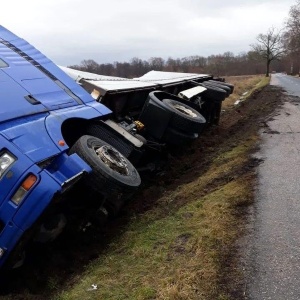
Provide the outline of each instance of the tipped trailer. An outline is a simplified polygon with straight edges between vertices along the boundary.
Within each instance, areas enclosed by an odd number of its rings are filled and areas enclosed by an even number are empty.
[[[219,123],[222,101],[233,92],[233,85],[224,82],[219,78],[214,79],[212,75],[184,73],[152,71],[138,78],[130,79],[99,75],[67,68],[61,67],[64,71],[87,91],[98,102],[111,109],[113,113],[107,123],[114,124],[113,129],[122,132],[129,133],[143,143],[144,149],[150,144],[152,149],[157,146],[160,150],[163,144],[179,145],[184,144],[197,138],[204,128],[210,125]],[[139,150],[143,149],[127,138],[124,144],[128,143],[128,153],[130,154],[132,149]],[[134,154],[133,162],[137,163],[138,157]],[[99,131],[104,124],[98,124]]]
[[[85,208],[91,213],[116,214],[126,200],[130,198],[140,185],[141,179],[137,169],[148,163],[155,155],[147,155],[153,151],[157,153],[168,144],[183,144],[197,138],[207,124],[218,123],[221,103],[234,88],[209,75],[157,72],[152,71],[141,77],[132,80],[98,75],[65,68],[61,69],[31,45],[0,25],[0,99],[2,106],[0,113],[0,267],[14,268],[21,265],[24,259],[24,250],[29,241],[45,242],[54,240],[62,231],[69,220],[69,212],[79,204],[71,197],[67,197],[77,188],[86,189],[93,197],[83,200],[79,199],[81,214]]]

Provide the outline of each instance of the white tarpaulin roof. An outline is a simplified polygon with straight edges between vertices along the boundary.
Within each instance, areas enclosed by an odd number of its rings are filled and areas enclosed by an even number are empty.
[[[137,80],[147,82],[154,82],[158,84],[164,84],[177,83],[181,81],[191,80],[201,78],[207,78],[211,76],[206,74],[186,73],[173,72],[155,71],[151,71],[140,77],[134,79]]]
[[[106,91],[115,90],[123,90],[139,88],[155,87],[158,84],[152,83],[142,82],[128,79],[120,81],[116,80],[84,80],[87,82]]]
[[[110,76],[101,75],[93,73],[88,72],[80,71],[73,69],[67,67],[59,66],[63,71],[73,79],[76,81],[80,81],[81,79],[90,80],[104,81],[107,80],[114,80],[118,81],[125,80],[125,81],[129,79],[125,78]]]
[[[141,88],[145,88],[158,87],[161,85],[168,85],[174,83],[185,82],[183,81],[205,78],[211,77],[209,75],[201,74],[185,73],[169,72],[155,71],[151,71],[142,76],[138,78],[130,79],[118,77],[100,75],[92,73],[80,71],[73,69],[65,67],[59,67],[66,73],[74,80],[78,82],[83,80],[105,91],[116,91],[132,89]]]

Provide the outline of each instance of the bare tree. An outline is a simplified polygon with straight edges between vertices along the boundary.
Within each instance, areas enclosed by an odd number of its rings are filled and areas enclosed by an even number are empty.
[[[95,61],[91,59],[86,59],[88,60],[84,60],[81,62],[82,70],[85,71],[95,73],[97,73],[98,72],[99,64]]]
[[[159,71],[163,70],[164,64],[165,64],[164,60],[160,57],[153,57],[149,59],[150,68],[153,70]]]
[[[291,6],[289,13],[289,17],[286,23],[286,27],[287,27],[290,38],[290,41],[294,44],[292,45],[296,48],[295,50],[299,51],[300,45],[300,0],[298,0],[296,5]]]
[[[252,45],[250,45],[255,53],[257,53],[261,58],[265,60],[266,64],[266,77],[269,77],[270,67],[271,62],[277,60],[279,60],[284,55],[285,51],[283,44],[283,42],[281,32],[277,32],[274,28],[270,28],[266,34],[259,34],[257,37],[257,43]]]
[[[300,45],[300,0],[298,0],[297,3],[290,8],[289,15],[288,19],[286,23],[286,31],[284,35],[284,39],[285,45],[288,55],[289,58],[291,62],[291,72],[293,72],[293,65],[294,67],[298,66],[298,69],[300,72],[299,67]]]

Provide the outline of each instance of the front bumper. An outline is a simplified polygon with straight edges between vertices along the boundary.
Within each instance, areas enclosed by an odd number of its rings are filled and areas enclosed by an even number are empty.
[[[44,169],[42,169],[35,165],[26,170],[1,205],[0,210],[0,219],[3,224],[3,228],[0,234],[0,248],[5,252],[0,259],[0,265],[1,267],[24,233],[29,230],[42,214],[49,205],[56,194],[60,194],[64,192],[66,188],[72,186],[80,177],[83,173],[90,172],[90,167],[75,154],[70,156],[64,153],[62,153],[52,161],[52,163]],[[28,174],[34,174],[39,179],[23,200],[19,206],[15,205],[11,200],[17,188]]]

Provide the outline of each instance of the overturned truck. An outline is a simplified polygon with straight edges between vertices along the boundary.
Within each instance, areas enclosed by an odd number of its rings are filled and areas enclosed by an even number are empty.
[[[218,125],[220,117],[222,101],[233,92],[233,85],[226,83],[220,78],[214,79],[212,75],[169,72],[152,71],[139,78],[131,79],[105,76],[79,71],[64,67],[59,67],[87,91],[98,102],[111,109],[112,113],[107,120],[103,119],[89,128],[89,133],[109,140],[105,140],[122,152],[139,168],[145,169],[145,156],[149,157],[149,149],[162,149],[162,145],[183,145],[197,138],[206,127],[213,124]],[[78,123],[78,127],[85,127]],[[73,129],[77,124],[72,124]]]
[[[90,192],[91,200],[80,201],[80,212],[86,208],[88,212],[116,215],[126,200],[130,198],[142,182],[138,171],[153,170],[158,166],[154,163],[168,145],[183,145],[197,138],[206,127],[219,122],[222,102],[233,90],[233,86],[209,75],[151,71],[140,78],[130,79],[105,76],[79,71],[57,66],[32,46],[3,27],[0,27],[0,96],[2,107],[0,114],[0,184],[2,192],[0,196],[0,265],[13,268],[21,265],[24,260],[24,250],[29,241],[45,242],[54,240],[68,223],[69,216],[78,204],[69,194],[77,188],[85,189]]]

